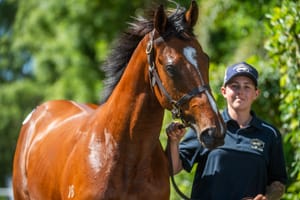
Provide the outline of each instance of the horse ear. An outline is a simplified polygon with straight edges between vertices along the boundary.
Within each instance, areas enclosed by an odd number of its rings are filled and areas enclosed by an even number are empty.
[[[198,7],[198,6],[195,0],[193,0],[191,3],[191,4],[188,10],[185,15],[186,22],[192,27],[196,24],[198,17],[199,12]]]
[[[163,5],[160,5],[156,11],[154,17],[154,27],[156,30],[157,31],[161,34],[165,32],[167,21],[167,17],[164,11],[164,9]]]

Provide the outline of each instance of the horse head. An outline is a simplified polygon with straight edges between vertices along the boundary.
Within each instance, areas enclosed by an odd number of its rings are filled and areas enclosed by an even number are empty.
[[[159,6],[154,15],[153,29],[148,35],[146,51],[148,59],[150,84],[153,88],[154,93],[161,106],[171,111],[174,118],[179,118],[183,121],[184,125],[193,128],[197,134],[198,138],[203,145],[210,149],[223,144],[225,130],[225,126],[214,99],[209,84],[209,59],[194,35],[192,30],[197,21],[198,15],[198,7],[193,0],[187,11],[182,8],[177,7],[176,12],[168,16],[163,6]]]

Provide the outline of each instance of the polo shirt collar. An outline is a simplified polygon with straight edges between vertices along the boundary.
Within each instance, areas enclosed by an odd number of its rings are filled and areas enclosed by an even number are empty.
[[[252,116],[252,120],[250,122],[250,126],[253,126],[257,128],[261,128],[261,120],[256,116],[255,112],[251,110],[250,113]],[[223,119],[226,124],[231,123],[229,122],[233,121],[235,122],[235,120],[233,120],[230,116],[228,112],[228,108],[226,108],[222,113],[222,115]]]

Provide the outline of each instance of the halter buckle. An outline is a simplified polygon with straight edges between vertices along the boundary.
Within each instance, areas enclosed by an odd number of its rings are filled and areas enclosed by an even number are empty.
[[[172,117],[173,119],[177,119],[181,117],[181,112],[178,106],[177,105],[176,101],[172,100],[171,105],[172,103],[172,110],[171,108]]]
[[[151,52],[153,48],[153,40],[149,40],[147,44],[146,50],[146,54],[148,54],[148,56]]]

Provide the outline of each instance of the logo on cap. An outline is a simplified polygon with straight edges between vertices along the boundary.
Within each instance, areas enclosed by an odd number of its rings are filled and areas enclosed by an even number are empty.
[[[243,65],[239,65],[235,67],[234,66],[234,70],[237,72],[250,72],[249,68],[247,66]]]

